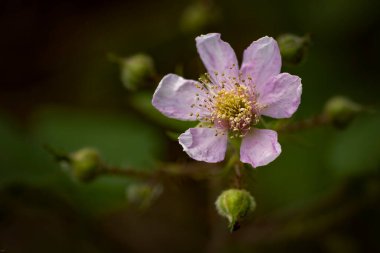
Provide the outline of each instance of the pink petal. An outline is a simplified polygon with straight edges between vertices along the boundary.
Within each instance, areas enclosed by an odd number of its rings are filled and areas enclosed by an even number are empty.
[[[301,79],[297,76],[286,73],[283,73],[271,78],[265,86],[260,94],[258,98],[258,104],[267,106],[261,111],[261,114],[275,118],[288,118],[292,116],[299,106],[302,92],[302,88]]]
[[[281,152],[281,147],[277,140],[277,134],[274,130],[260,129],[253,129],[243,138],[240,150],[240,159],[242,162],[251,164],[253,168],[266,165],[271,162],[279,156]]]
[[[161,80],[153,96],[152,102],[153,106],[157,108],[160,112],[168,117],[183,120],[196,120],[196,112],[203,116],[203,111],[201,108],[197,107],[192,108],[191,106],[196,103],[196,94],[200,92],[194,85],[198,82],[191,80],[187,80],[181,77],[174,74],[168,74]]]
[[[223,136],[219,129],[218,131],[219,135],[215,136],[217,129],[213,128],[190,128],[184,133],[179,136],[179,142],[182,146],[185,152],[192,158],[199,161],[203,161],[211,163],[218,162],[222,161],[225,156],[227,145],[227,132]]]
[[[238,62],[234,51],[230,45],[222,40],[221,39],[221,35],[217,33],[210,33],[210,34],[198,36],[196,39],[196,45],[200,56],[208,72],[211,76],[215,84],[218,83],[216,78],[214,72],[218,72],[220,74],[224,72],[227,76],[236,77],[237,79],[239,70],[238,66]],[[234,67],[231,69],[229,68]]]
[[[280,73],[281,67],[281,57],[278,45],[276,41],[273,38],[265,36],[254,42],[244,51],[243,57],[243,61],[241,69],[244,77],[250,76],[253,80],[253,82],[256,86],[258,93],[262,93],[261,92],[263,85],[267,82],[269,78],[276,75]]]

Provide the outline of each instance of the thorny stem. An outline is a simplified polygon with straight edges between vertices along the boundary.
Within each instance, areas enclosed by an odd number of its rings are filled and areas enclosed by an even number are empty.
[[[208,170],[205,169],[206,165],[200,163],[196,165],[193,163],[181,164],[181,165],[173,163],[164,163],[159,165],[155,170],[151,171],[144,171],[138,170],[131,168],[123,168],[112,166],[103,165],[98,175],[115,175],[135,178],[149,180],[149,179],[154,180],[163,177],[179,177],[183,176],[191,178],[195,180],[202,180],[207,179],[220,174],[220,169],[216,166],[207,166]]]
[[[130,168],[125,168],[111,167],[104,164],[103,164],[100,169],[98,174],[101,175],[113,175],[129,177],[133,178],[146,179],[154,178],[158,173],[160,171],[156,172],[149,172],[141,171]]]
[[[232,145],[231,145],[233,153],[224,168],[224,170],[220,170],[217,165],[210,170],[206,170],[199,164],[195,166],[187,164],[180,165],[172,163],[161,163],[155,171],[143,171],[132,168],[122,168],[108,165],[104,163],[101,163],[98,175],[114,175],[148,180],[151,179],[156,179],[165,176],[187,176],[196,180],[206,179],[216,175],[226,175],[233,167],[235,176],[234,177],[235,184],[237,188],[242,188],[242,176],[241,171],[242,165],[239,160],[238,149]],[[323,113],[297,122],[281,124],[274,127],[275,130],[281,133],[291,133],[316,127],[326,125],[331,123],[331,119],[325,114]],[[70,155],[66,153],[58,151],[48,145],[44,145],[44,148],[59,162],[70,162]]]
[[[115,166],[111,166],[103,162],[101,162],[98,169],[97,176],[104,175],[112,175],[148,180],[152,180],[163,177],[186,176],[192,178],[196,180],[202,180],[210,178],[214,176],[222,174],[220,168],[217,166],[211,166],[201,163],[194,163],[196,162],[182,164],[170,163],[162,163],[158,164],[156,169],[151,171],[144,171],[136,169],[131,167],[123,168]],[[48,145],[44,145],[44,149],[54,157],[57,162],[63,162],[70,163],[71,161],[70,154],[58,151]],[[206,166],[209,169],[205,169]]]

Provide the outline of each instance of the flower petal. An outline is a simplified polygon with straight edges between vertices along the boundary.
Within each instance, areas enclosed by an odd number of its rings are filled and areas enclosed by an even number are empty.
[[[287,118],[291,117],[298,107],[301,99],[302,89],[301,79],[297,76],[286,73],[283,73],[271,78],[265,86],[260,94],[258,98],[258,104],[267,106],[259,113],[268,116],[275,118]]]
[[[227,145],[227,133],[224,134],[220,133],[215,137],[216,131],[221,131],[214,128],[190,128],[184,133],[179,136],[179,142],[182,146],[185,152],[192,158],[199,161],[203,161],[211,163],[218,162],[222,161],[225,156]]]
[[[256,86],[258,93],[260,93],[263,86],[267,81],[271,77],[276,75],[280,73],[281,67],[281,57],[278,45],[276,41],[273,38],[265,36],[254,42],[244,51],[243,57],[243,61],[241,70],[244,77],[250,76]]]
[[[253,129],[243,138],[240,150],[240,159],[242,162],[251,164],[253,168],[266,165],[271,162],[278,157],[281,152],[281,147],[277,140],[277,134],[274,130],[260,129]]]
[[[228,43],[221,40],[221,35],[217,33],[210,33],[210,34],[198,36],[196,39],[196,44],[199,55],[207,70],[216,85],[218,83],[215,76],[214,72],[222,73],[224,72],[227,76],[236,77],[237,79],[239,70],[238,63],[235,53],[231,46]]]
[[[153,96],[152,102],[153,106],[157,108],[160,112],[168,117],[183,120],[196,120],[196,114],[204,115],[206,112],[199,107],[192,108],[191,106],[196,103],[196,94],[200,92],[194,85],[198,82],[191,80],[187,80],[181,77],[174,74],[168,74],[161,80]]]

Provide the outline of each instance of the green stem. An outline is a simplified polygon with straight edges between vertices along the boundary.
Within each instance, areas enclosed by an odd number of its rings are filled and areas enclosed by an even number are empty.
[[[235,162],[234,170],[235,168],[235,176],[236,188],[241,189],[242,187],[242,179],[241,170],[240,172],[241,164],[239,160],[236,164]]]
[[[116,167],[110,167],[106,165],[102,165],[102,166],[98,174],[99,175],[113,175],[129,177],[134,178],[144,179],[148,179],[156,177],[158,173],[156,172],[150,172],[140,171],[133,169],[130,168],[124,169]]]

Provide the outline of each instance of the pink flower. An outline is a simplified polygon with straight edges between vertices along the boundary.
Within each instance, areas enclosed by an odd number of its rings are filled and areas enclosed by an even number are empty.
[[[266,165],[278,157],[281,152],[281,147],[277,139],[277,133],[272,130],[255,128],[262,114],[273,118],[290,118],[299,106],[302,89],[301,78],[287,73],[280,73],[281,65],[281,57],[277,43],[272,37],[264,37],[254,42],[244,51],[242,64],[239,68],[235,53],[229,44],[221,40],[220,34],[213,33],[196,37],[196,45],[200,56],[208,72],[198,81],[188,80],[174,74],[168,74],[160,82],[153,96],[152,103],[159,111],[168,117],[183,120],[199,120],[201,123],[199,127],[189,129],[179,136],[179,142],[189,156],[196,160],[208,162],[219,162],[224,159],[227,147],[228,138],[242,138],[240,150],[240,160],[255,167]]]

